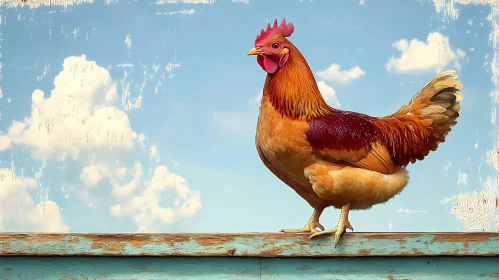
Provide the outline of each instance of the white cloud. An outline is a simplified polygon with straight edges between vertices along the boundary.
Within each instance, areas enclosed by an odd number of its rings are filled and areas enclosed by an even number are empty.
[[[142,165],[140,162],[136,161],[133,168],[119,167],[118,165],[112,166],[108,163],[103,162],[84,167],[79,178],[84,184],[85,187],[90,188],[96,187],[101,181],[106,180],[112,187],[112,195],[117,198],[122,198],[131,195],[141,184],[142,178],[144,174]],[[126,176],[131,177],[130,181],[126,181]]]
[[[137,141],[139,145],[143,148],[145,148],[145,144],[146,136],[145,137],[144,133],[140,133],[138,136]]]
[[[69,57],[64,60],[63,69],[56,77],[54,81],[54,87],[49,97],[45,97],[44,92],[38,89],[33,92],[32,97],[31,116],[26,118],[22,121],[14,121],[9,129],[8,134],[11,140],[17,144],[24,144],[32,149],[32,154],[36,159],[48,158],[57,156],[63,158],[68,155],[76,159],[82,151],[105,152],[128,151],[133,149],[137,134],[131,129],[128,117],[124,111],[112,106],[117,97],[117,90],[107,69],[99,66],[93,61],[87,61],[86,55]]]
[[[327,103],[331,106],[335,108],[340,108],[340,104],[338,100],[334,89],[326,84],[324,81],[319,81],[317,84],[320,92]]]
[[[19,176],[15,174],[13,169],[0,168],[0,231],[25,231],[48,232],[69,232],[69,227],[63,221],[60,209],[55,202],[47,199],[37,204],[35,204],[28,190],[34,190],[38,188],[37,182],[32,178]]]
[[[439,72],[450,63],[453,62],[453,66],[458,69],[460,69],[460,61],[466,56],[465,52],[460,49],[452,50],[448,38],[437,32],[431,32],[427,37],[427,43],[423,42],[413,38],[410,42],[406,39],[402,39],[393,43],[392,46],[401,52],[399,58],[391,57],[386,64],[386,71],[400,73],[422,71],[426,70]]]
[[[157,151],[157,147],[154,143],[150,148],[149,153],[149,158],[152,160],[156,160],[156,162],[159,162],[160,156],[158,149]]]
[[[80,180],[83,182],[86,187],[95,187],[102,179],[111,177],[112,174],[110,169],[108,165],[103,163],[99,163],[97,164],[88,166],[83,168],[82,172],[80,176]]]
[[[326,69],[318,72],[315,74],[326,80],[335,81],[342,83],[347,83],[357,79],[365,75],[365,71],[358,66],[353,67],[347,70],[341,70],[341,66],[337,64],[332,64]]]
[[[153,232],[158,230],[156,225],[159,223],[166,224],[171,223],[179,219],[193,217],[201,209],[201,197],[199,192],[190,190],[185,179],[178,175],[169,172],[166,166],[162,165],[155,168],[153,179],[145,183],[146,189],[139,195],[135,196],[124,203],[116,204],[110,207],[110,211],[113,216],[119,216],[130,215],[138,227],[138,231],[143,232]],[[171,192],[174,192],[174,207],[166,207],[162,206],[167,198],[171,196]]]
[[[78,176],[81,183],[70,182],[69,186],[82,186],[84,190],[75,190],[77,194],[94,205],[92,200],[97,199],[106,207],[115,204],[111,209],[113,216],[128,215],[133,217],[141,231],[152,230],[157,218],[164,223],[194,216],[200,208],[200,192],[188,190],[186,181],[181,177],[158,167],[151,182],[145,182],[142,162],[136,162],[128,169],[123,153],[132,151],[135,146],[146,147],[147,138],[142,132],[139,136],[132,129],[125,111],[114,106],[118,98],[117,88],[110,75],[109,71],[92,61],[87,61],[86,55],[69,57],[64,60],[62,71],[55,77],[54,87],[48,97],[39,88],[32,93],[31,115],[20,121],[14,121],[8,130],[8,135],[0,135],[0,149],[8,149],[9,143],[27,146],[33,157],[42,160],[61,160],[68,156],[78,159],[85,165]],[[47,200],[34,206],[28,193],[21,195],[27,199],[8,208],[1,200],[4,186],[0,184],[0,207],[4,213],[17,205],[21,205],[26,226],[38,230],[48,230],[67,231],[68,227],[63,224],[59,209],[55,203]],[[6,216],[0,214],[1,223],[5,224],[15,222],[21,214]],[[160,156],[156,145],[150,145],[149,156],[159,162]],[[165,71],[180,67],[180,64],[168,64]],[[170,205],[162,195],[169,195]],[[169,188],[177,191],[173,194],[169,194]],[[99,197],[88,197],[97,192]]]
[[[120,185],[118,178],[122,177],[126,174],[126,169],[116,169],[115,171],[116,177],[111,178],[110,182],[113,188],[112,195],[119,198],[126,197],[130,195],[138,188],[141,183],[142,176],[144,175],[142,164],[139,162],[135,162],[134,167],[130,170],[129,170],[132,175],[132,179],[128,182],[122,185]]]
[[[0,152],[7,150],[10,146],[11,142],[10,138],[6,135],[0,135]]]

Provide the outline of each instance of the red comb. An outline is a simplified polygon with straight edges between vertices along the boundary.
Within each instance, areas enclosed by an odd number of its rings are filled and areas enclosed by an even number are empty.
[[[262,29],[259,35],[256,36],[255,42],[255,46],[262,46],[265,42],[267,40],[273,36],[279,34],[283,36],[284,37],[288,37],[292,34],[294,30],[294,26],[291,22],[286,24],[286,20],[284,18],[282,21],[278,26],[277,20],[276,18],[272,27],[271,27],[269,22],[267,26],[266,30]]]

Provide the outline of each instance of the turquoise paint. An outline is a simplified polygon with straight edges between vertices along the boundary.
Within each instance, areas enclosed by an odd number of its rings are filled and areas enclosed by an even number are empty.
[[[21,279],[25,280],[38,279],[79,279],[83,280],[124,279],[194,279],[198,280],[251,279],[281,279],[285,280],[322,279],[454,279],[462,280],[479,279],[493,279],[499,277],[499,267],[497,258],[482,258],[464,257],[459,258],[445,257],[429,257],[415,258],[399,257],[329,258],[320,259],[304,258],[235,258],[213,257],[168,257],[164,258],[150,257],[68,257],[0,257],[0,279]]]
[[[256,258],[230,258],[185,258],[181,257],[163,258],[146,257],[124,258],[100,257],[75,257],[71,258],[59,257],[46,258],[40,257],[0,257],[0,279],[21,279],[25,280],[38,279],[49,280],[54,279],[77,280],[126,279],[221,279],[260,279],[258,269],[261,262]]]
[[[369,257],[365,258],[331,258],[321,259],[301,258],[279,259],[268,259],[262,260],[262,279],[292,279],[296,280],[313,279],[422,279],[439,279],[444,280],[457,279],[461,280],[482,279],[495,279],[499,278],[499,263],[497,258],[482,258],[464,257],[460,258],[446,257],[425,257],[419,258],[387,257]]]
[[[51,234],[29,233],[0,233],[0,279],[144,279],[293,279],[298,280],[311,279],[499,279],[499,233],[347,233],[336,249],[332,245],[334,238],[330,236],[309,241],[308,235],[271,233],[215,234]]]
[[[499,234],[491,233],[411,233],[395,234],[373,233],[348,233],[343,236],[337,248],[332,247],[333,240],[331,236],[309,240],[308,235],[296,234],[265,233],[245,234],[65,234],[13,234],[8,238],[0,236],[1,255],[52,255],[123,256],[224,256],[291,257],[295,256],[308,257],[335,256],[392,256],[413,255],[420,256],[465,255],[469,256],[486,255],[499,255]]]

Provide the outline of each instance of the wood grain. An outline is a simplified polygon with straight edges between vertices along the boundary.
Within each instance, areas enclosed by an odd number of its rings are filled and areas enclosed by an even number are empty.
[[[233,279],[252,280],[262,279],[267,280],[342,279],[423,279],[427,280],[456,279],[460,280],[481,279],[499,279],[499,269],[496,258],[487,258],[465,257],[458,258],[448,257],[420,257],[416,258],[392,257],[344,258],[270,258],[176,257],[167,258],[147,257],[114,258],[106,257],[0,257],[0,279],[47,280],[79,280],[132,279],[219,280]]]
[[[0,256],[114,256],[118,257],[149,256],[157,256],[172,257],[178,256],[201,257],[361,257],[396,256],[402,257],[425,256],[499,256],[499,233],[345,233],[336,249],[332,246],[333,238],[329,235],[309,241],[308,234],[261,233],[208,233],[144,234],[80,234],[72,233],[68,234],[54,233],[0,233]]]

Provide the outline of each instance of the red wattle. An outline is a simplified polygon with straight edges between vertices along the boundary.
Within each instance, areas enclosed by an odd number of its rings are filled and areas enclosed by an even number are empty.
[[[257,55],[257,62],[261,67],[265,72],[264,63],[263,65],[264,56],[262,55]]]
[[[261,66],[263,70],[270,74],[271,74],[277,71],[278,65],[278,63],[267,56],[262,55],[258,55],[257,57],[257,61],[260,66]]]

